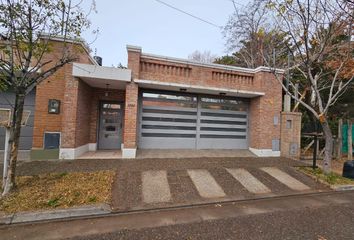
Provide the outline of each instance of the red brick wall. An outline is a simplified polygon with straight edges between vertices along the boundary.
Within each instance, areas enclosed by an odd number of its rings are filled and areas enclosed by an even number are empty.
[[[215,68],[176,63],[151,59],[147,57],[141,57],[139,78],[147,80],[153,80],[165,82],[170,82],[182,84],[186,84],[203,86],[242,90],[257,91],[258,85],[254,80],[253,74],[226,70],[222,70]]]
[[[36,97],[35,112],[34,124],[33,137],[33,148],[42,148],[43,144],[44,132],[61,132],[61,125],[63,110],[63,102],[65,85],[64,83],[65,73],[70,71],[71,68],[67,65],[65,66],[53,75],[41,83],[37,87]],[[48,99],[56,99],[61,101],[60,114],[48,114]]]
[[[137,143],[138,111],[138,85],[132,82],[132,83],[127,84],[126,88],[125,103],[124,127],[124,148],[137,148]],[[137,80],[140,76],[140,59],[141,53],[136,51],[128,51],[128,68],[132,70],[132,78]]]
[[[253,148],[262,149],[272,149],[272,139],[280,139],[280,114],[282,107],[282,90],[280,85],[272,73],[261,71],[257,73],[246,73],[233,70],[224,70],[213,67],[199,66],[193,64],[179,63],[171,61],[157,59],[153,57],[141,55],[140,62],[137,60],[140,54],[132,51],[128,51],[129,62],[133,73],[133,77],[140,79],[183,84],[197,85],[205,87],[213,87],[249,91],[262,92],[266,94],[260,97],[252,98],[250,102],[250,119],[249,146]],[[276,115],[279,120],[279,124],[274,125],[274,118]],[[135,127],[134,123],[132,126]]]
[[[67,75],[65,79],[65,88],[63,104],[62,123],[61,148],[71,148],[75,147],[76,133],[77,104],[78,98],[78,90],[79,80]]]
[[[266,94],[263,96],[252,99],[250,105],[250,147],[260,149],[272,149],[272,139],[280,139],[280,113],[282,109],[282,91],[280,85],[276,79],[273,74],[266,72],[260,72],[255,74],[255,81],[259,83],[259,89]],[[274,126],[274,117],[278,117],[278,124]]]
[[[65,98],[64,94],[67,87],[69,90],[72,85],[77,89],[77,80],[74,80],[72,76],[72,64],[67,64],[56,72],[56,73],[40,83],[37,87],[35,110],[34,128],[33,135],[33,148],[43,148],[43,138],[45,132],[62,132],[63,128],[63,123],[68,119],[64,116],[65,102]],[[44,57],[43,61],[53,60],[54,64],[59,59],[62,53],[62,42],[52,41],[52,48],[53,50]],[[72,53],[76,55],[78,58],[77,62],[92,64],[92,62],[88,54],[81,45],[75,45],[70,48]],[[56,99],[61,101],[60,114],[48,114],[48,103],[49,99]],[[67,146],[71,145],[70,140],[63,139],[63,133],[62,136],[62,145]],[[71,106],[76,98],[73,95],[74,99],[67,98],[67,105]],[[71,89],[67,93],[66,95],[70,93],[76,95],[75,89]],[[71,116],[68,116],[70,122]],[[45,69],[41,70],[45,72]]]
[[[124,132],[124,148],[136,148],[137,144],[137,140],[138,108],[138,85],[134,83],[131,83],[127,85],[126,90],[125,107]]]
[[[80,79],[78,82],[78,92],[76,120],[76,130],[75,147],[81,146],[90,143],[90,122],[91,106],[92,92],[92,88]]]
[[[299,159],[300,159],[301,141],[301,120],[302,114],[298,112],[283,112],[281,115],[281,156],[290,158]],[[290,154],[290,145],[292,144],[297,144],[297,150],[295,154]],[[291,128],[287,128],[287,120],[291,120]]]

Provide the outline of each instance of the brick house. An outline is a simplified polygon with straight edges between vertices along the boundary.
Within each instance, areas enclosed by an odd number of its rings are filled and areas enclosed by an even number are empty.
[[[127,46],[128,56],[128,69],[100,66],[90,55],[84,45],[79,44],[82,49],[78,62],[67,65],[37,87],[32,94],[32,99],[25,107],[32,109],[32,123],[24,129],[22,142],[27,142],[22,149],[32,151],[32,158],[48,155],[56,151],[53,158],[66,159],[74,159],[88,151],[107,150],[122,150],[122,158],[135,158],[137,149],[248,149],[258,156],[281,156],[281,144],[288,148],[290,144],[282,144],[282,123],[287,124],[287,120],[283,121],[282,106],[282,88],[272,73],[265,67],[250,69],[214,64],[200,63],[188,60],[143,53],[141,47]],[[0,145],[3,146],[3,137],[0,131]],[[0,97],[0,107],[4,107],[4,102]],[[294,140],[285,136],[287,143]],[[292,120],[292,114],[284,116]],[[60,39],[56,39],[57,43],[60,44]],[[284,73],[278,69],[278,74]]]

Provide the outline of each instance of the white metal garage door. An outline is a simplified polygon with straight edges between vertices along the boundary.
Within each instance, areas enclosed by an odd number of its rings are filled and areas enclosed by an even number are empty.
[[[140,115],[139,148],[144,149],[248,149],[248,126],[247,101],[240,99],[210,96],[206,96],[171,92],[158,92],[145,90],[141,93],[140,100]]]

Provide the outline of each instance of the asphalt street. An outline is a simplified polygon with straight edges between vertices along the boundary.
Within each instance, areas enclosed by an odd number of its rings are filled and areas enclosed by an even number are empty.
[[[219,220],[198,222],[200,223],[175,225],[155,228],[149,228],[137,230],[124,230],[106,234],[97,235],[89,237],[82,237],[70,238],[73,240],[126,240],[140,239],[138,240],[159,239],[179,239],[191,240],[194,239],[212,240],[219,239],[250,239],[254,240],[297,239],[312,239],[321,240],[346,239],[350,240],[354,239],[354,204],[346,204],[339,206],[331,206],[327,208],[323,208],[294,210],[293,211],[277,212],[255,215],[244,216],[236,218],[230,218]]]

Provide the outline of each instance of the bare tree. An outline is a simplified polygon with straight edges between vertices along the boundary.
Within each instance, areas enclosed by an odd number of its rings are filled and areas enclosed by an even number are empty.
[[[90,24],[85,13],[80,6],[82,0],[76,3],[72,0],[67,1],[61,0],[49,0],[45,1],[35,0],[0,0],[0,28],[1,34],[0,49],[1,53],[0,60],[0,79],[2,84],[7,88],[13,91],[16,97],[12,116],[12,120],[10,128],[10,160],[6,179],[4,183],[3,196],[7,194],[16,186],[15,177],[22,117],[25,97],[28,93],[45,79],[52,75],[66,64],[75,61],[77,57],[75,46],[81,41],[78,37],[80,36],[82,30],[88,28]],[[62,47],[60,56],[57,58],[48,58],[48,54],[50,54],[52,49],[52,39],[59,36],[62,40]]]
[[[209,51],[206,51],[206,50],[203,52],[197,50],[188,56],[188,59],[196,61],[203,63],[212,63],[216,60],[217,56],[218,55],[213,54]]]
[[[254,0],[245,6],[238,8],[234,3],[235,10],[234,14],[230,17],[228,22],[224,29],[224,35],[227,40],[226,44],[228,51],[233,52],[233,56],[235,59],[236,65],[243,67],[254,68],[265,65],[264,60],[265,59],[273,62],[273,58],[277,60],[278,67],[282,67],[285,62],[286,57],[284,49],[286,46],[284,36],[284,34],[279,32],[275,27],[270,17],[270,9],[267,8],[265,0]]]
[[[331,170],[331,164],[333,148],[332,132],[329,125],[328,118],[328,111],[338,100],[350,84],[353,79],[354,75],[352,71],[348,72],[348,68],[353,68],[353,52],[352,31],[353,15],[351,14],[353,5],[347,4],[342,4],[340,8],[335,0],[274,0],[268,2],[268,7],[274,11],[274,15],[279,28],[289,38],[289,42],[294,48],[288,48],[291,58],[291,65],[288,71],[294,70],[300,73],[303,79],[303,89],[309,89],[310,95],[310,101],[307,103],[298,97],[284,85],[282,79],[278,78],[284,90],[294,99],[305,107],[321,124],[325,140],[325,152],[323,164],[324,173],[329,173]],[[294,83],[290,81],[290,86],[294,87]],[[267,64],[271,67],[271,62]]]

